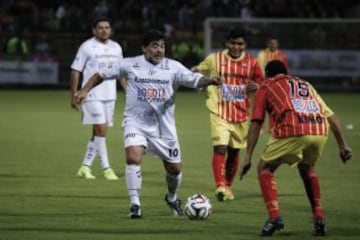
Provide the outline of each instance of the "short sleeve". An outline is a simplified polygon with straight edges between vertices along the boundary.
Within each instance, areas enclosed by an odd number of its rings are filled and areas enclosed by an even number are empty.
[[[253,111],[252,115],[251,120],[258,120],[263,121],[265,118],[266,107],[267,99],[267,87],[266,85],[262,85],[257,91],[255,94],[254,100]]]
[[[214,75],[215,71],[216,71],[215,66],[215,54],[213,53],[209,55],[204,59],[204,60],[197,65],[197,69],[200,70],[198,71],[208,76]]]
[[[71,66],[71,69],[81,72],[83,71],[87,62],[89,58],[89,56],[86,51],[84,45],[81,45],[79,48],[75,58]]]
[[[329,108],[321,97],[317,92],[313,86],[311,84],[310,86],[310,90],[312,93],[315,99],[319,105],[322,110],[322,111],[326,118],[327,118],[332,115],[334,114],[332,110]]]
[[[174,62],[176,65],[176,71],[174,80],[174,84],[176,88],[180,86],[181,85],[191,88],[196,88],[199,80],[203,75],[199,73],[195,73],[190,70],[178,62]]]
[[[253,79],[256,83],[261,84],[265,81],[263,70],[261,69],[260,65],[256,59],[255,61],[254,68],[254,72]]]

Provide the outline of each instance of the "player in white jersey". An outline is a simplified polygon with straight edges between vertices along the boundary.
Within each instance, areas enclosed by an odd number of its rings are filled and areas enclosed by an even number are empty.
[[[152,152],[162,159],[166,172],[166,181],[168,189],[165,200],[174,215],[183,215],[181,201],[176,197],[182,178],[180,148],[176,130],[174,113],[175,105],[174,99],[177,88],[181,85],[192,88],[203,87],[209,85],[221,85],[221,79],[216,77],[206,77],[201,74],[192,72],[177,61],[165,58],[165,38],[161,32],[151,30],[145,34],[142,44],[143,55],[131,58],[126,58],[111,68],[101,70],[91,77],[89,81],[77,94],[78,103],[85,99],[90,89],[105,80],[121,76],[127,77],[126,98],[126,103],[123,122],[126,162],[125,176],[131,204],[129,218],[141,218],[141,212],[140,193],[142,180],[141,171],[141,160],[146,151]]]
[[[82,165],[78,171],[77,175],[86,179],[94,179],[95,177],[91,172],[91,166],[97,154],[99,157],[105,179],[110,180],[117,180],[118,178],[111,168],[109,163],[106,142],[106,136],[107,128],[113,126],[113,121],[116,96],[116,81],[106,81],[91,90],[81,106],[82,112],[82,124],[93,124],[91,139],[88,142]],[[78,89],[79,80],[82,74],[82,86],[84,86],[91,76],[98,71],[108,68],[123,58],[122,48],[119,44],[110,39],[111,31],[111,26],[109,20],[105,18],[100,18],[95,20],[92,27],[93,37],[82,43],[71,66],[70,82],[71,98],[71,107],[78,109],[76,102],[75,94]]]

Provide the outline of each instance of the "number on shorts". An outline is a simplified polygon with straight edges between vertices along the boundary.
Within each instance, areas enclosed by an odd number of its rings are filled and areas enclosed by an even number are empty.
[[[177,157],[179,153],[179,152],[178,148],[173,148],[175,149],[169,149],[169,157]]]

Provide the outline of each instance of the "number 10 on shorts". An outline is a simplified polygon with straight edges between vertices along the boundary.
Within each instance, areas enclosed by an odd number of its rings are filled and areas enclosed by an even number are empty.
[[[179,153],[179,152],[178,148],[172,148],[174,149],[169,149],[169,156],[170,158],[175,157],[177,157]]]

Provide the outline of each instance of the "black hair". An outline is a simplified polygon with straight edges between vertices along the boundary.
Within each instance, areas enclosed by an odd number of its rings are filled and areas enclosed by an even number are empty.
[[[265,69],[265,73],[266,77],[272,77],[277,75],[278,74],[288,74],[287,69],[284,64],[284,63],[278,60],[273,60],[266,64]]]
[[[231,28],[227,33],[225,37],[225,40],[228,41],[231,39],[233,39],[240,38],[240,37],[244,39],[245,42],[246,40],[246,35],[245,31],[241,28]]]
[[[97,18],[93,21],[92,26],[92,28],[96,28],[99,22],[108,22],[111,26],[111,23],[109,19],[105,17],[101,17]]]
[[[149,30],[144,34],[142,42],[142,46],[145,47],[149,45],[150,43],[154,41],[165,40],[165,34],[158,30]]]

